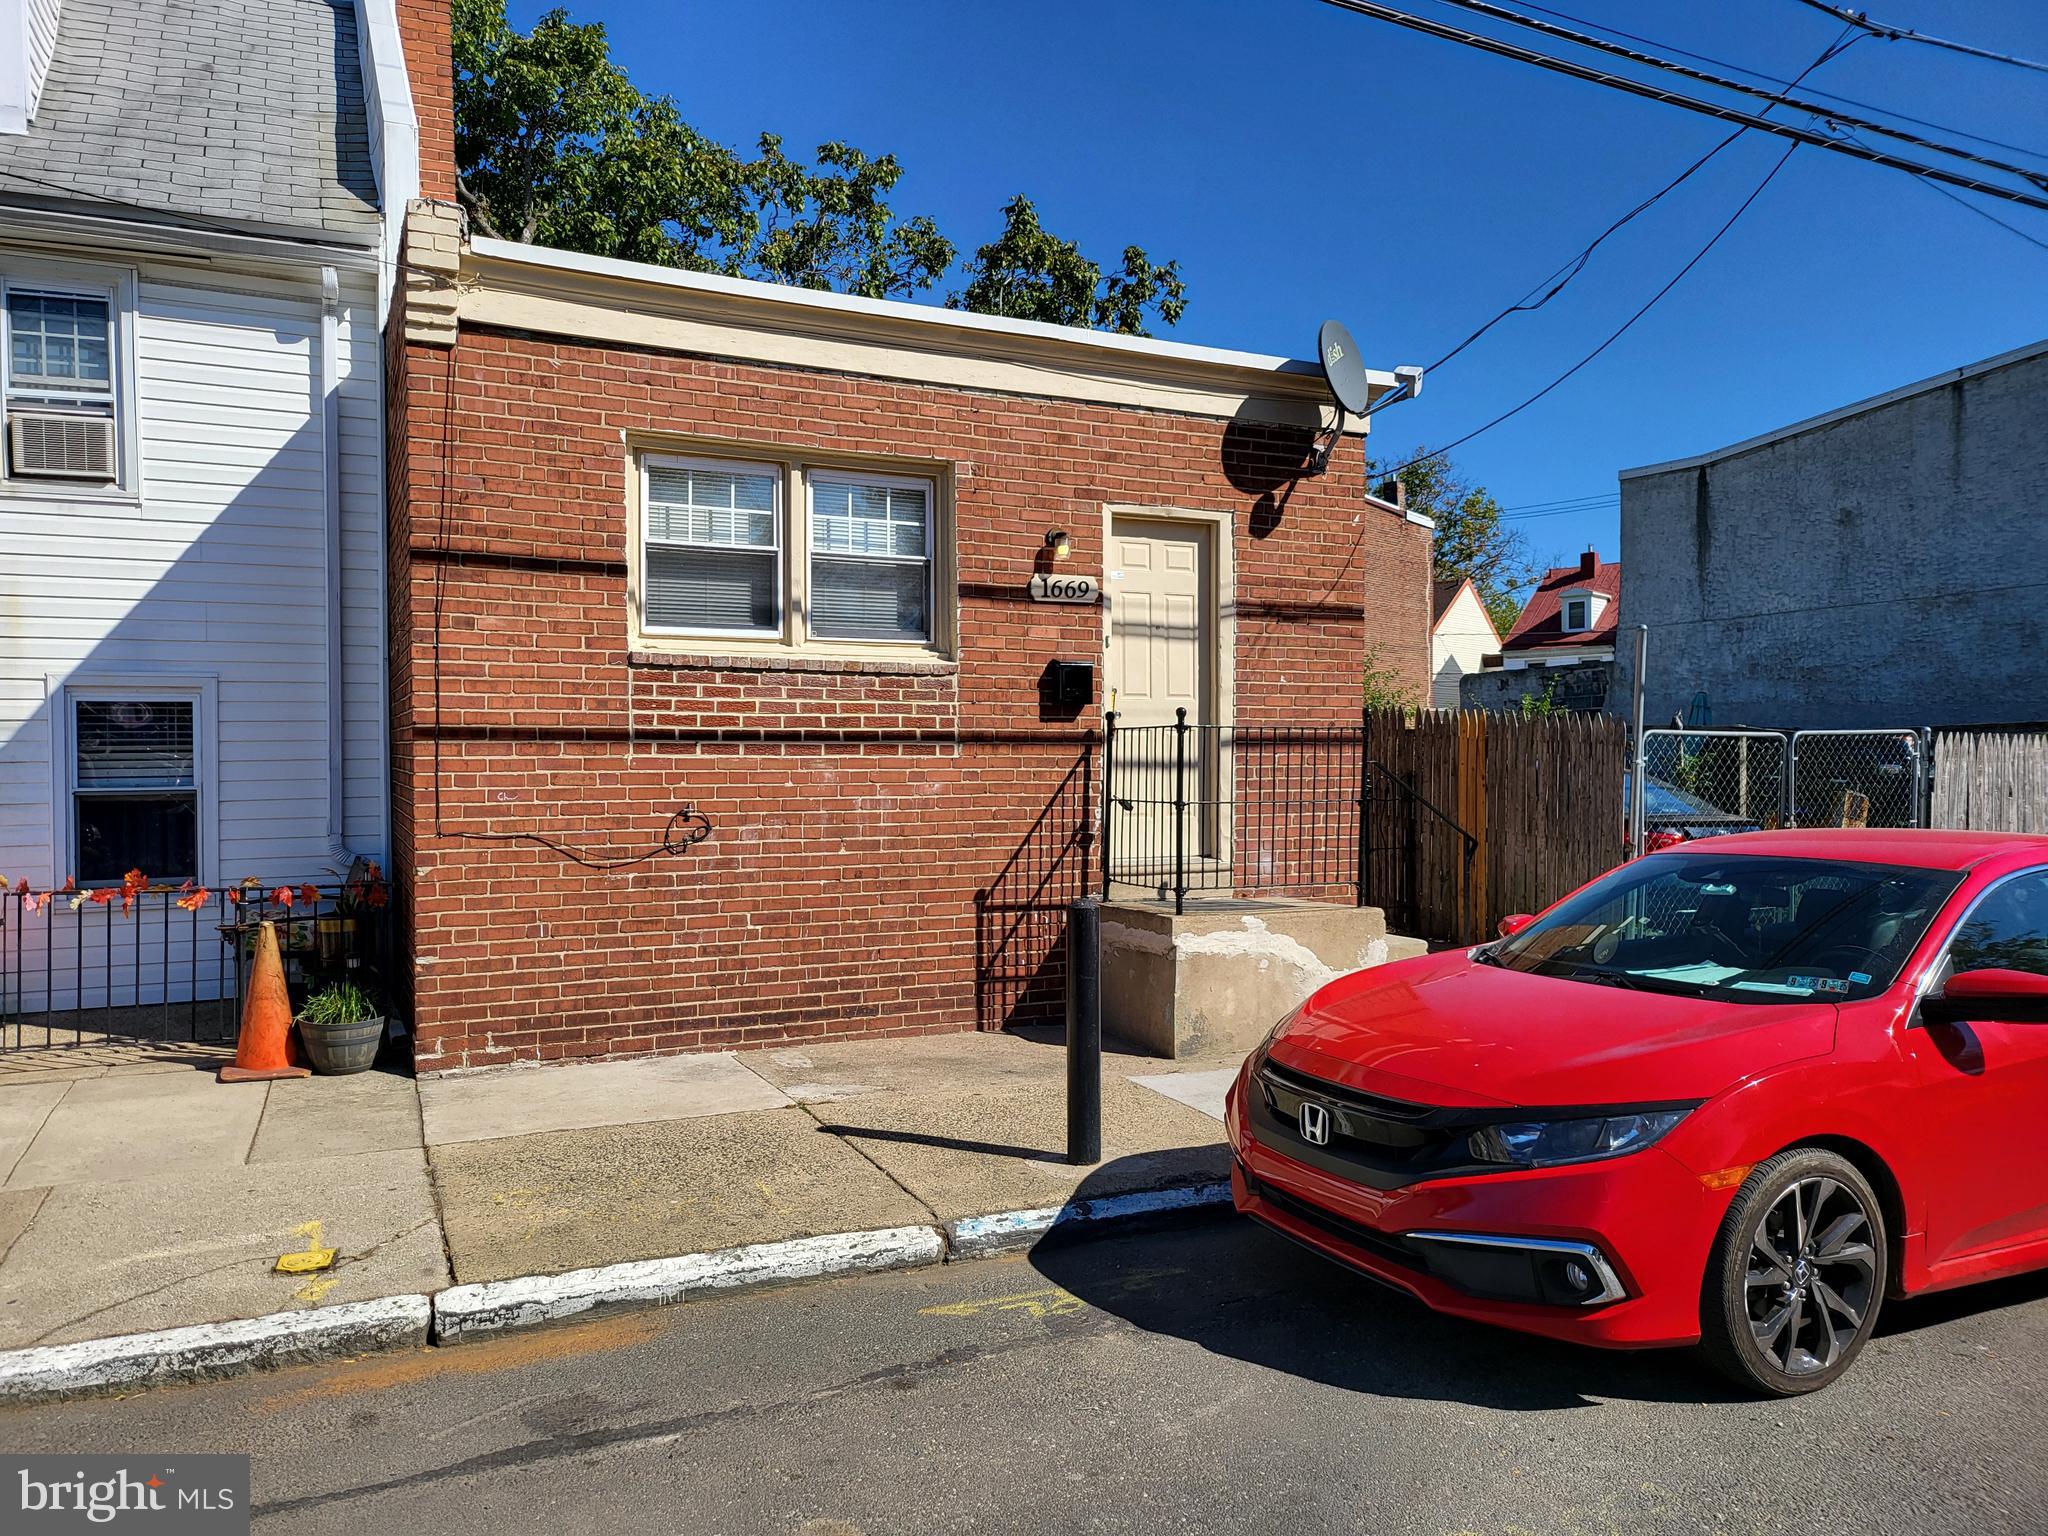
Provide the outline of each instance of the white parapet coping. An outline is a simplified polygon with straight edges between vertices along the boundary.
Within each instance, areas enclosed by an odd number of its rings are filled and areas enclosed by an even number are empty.
[[[425,1346],[428,1341],[433,1302],[427,1295],[403,1295],[257,1317],[0,1353],[0,1401],[12,1403],[190,1381],[380,1350]]]
[[[947,1235],[952,1255],[959,1259],[1021,1248],[1056,1228],[1063,1231],[1096,1223],[1168,1214],[1230,1204],[1232,1196],[1228,1181],[1210,1183],[1069,1201],[1065,1205],[959,1219],[948,1224]]]
[[[565,1319],[603,1307],[657,1305],[682,1301],[710,1292],[777,1284],[844,1273],[907,1268],[940,1262],[946,1251],[943,1234],[929,1225],[825,1235],[752,1245],[733,1249],[605,1266],[560,1274],[456,1286],[434,1297],[436,1341],[452,1344],[505,1330]]]

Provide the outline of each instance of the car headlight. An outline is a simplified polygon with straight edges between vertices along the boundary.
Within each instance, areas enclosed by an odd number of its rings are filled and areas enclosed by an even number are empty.
[[[1687,1109],[1628,1112],[1599,1117],[1544,1121],[1505,1122],[1482,1127],[1469,1137],[1468,1146],[1474,1160],[1511,1167],[1538,1167],[1597,1160],[1630,1154],[1654,1143],[1686,1117]]]
[[[1261,1059],[1267,1054],[1271,1047],[1292,1025],[1297,1022],[1309,1006],[1306,1001],[1285,1015],[1268,1032],[1251,1055]]]

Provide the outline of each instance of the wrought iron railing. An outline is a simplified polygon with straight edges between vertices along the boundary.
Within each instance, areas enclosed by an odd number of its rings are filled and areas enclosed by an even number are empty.
[[[79,890],[35,891],[24,882],[0,895],[0,1051],[131,1041],[233,1043],[255,935],[264,920],[276,923],[289,984],[297,991],[343,975],[381,991],[390,972],[391,936],[383,882],[361,880],[347,883],[209,887],[132,884]]]
[[[1103,795],[1103,896],[1119,887],[1144,889],[1183,913],[1189,892],[1298,894],[1326,899],[1348,895],[1360,906],[1379,905],[1394,924],[1413,926],[1420,914],[1418,865],[1425,827],[1440,828],[1459,842],[1467,879],[1478,844],[1454,819],[1371,756],[1370,725],[1228,726],[1190,724],[1182,708],[1171,725],[1124,726],[1113,711],[1105,719]]]

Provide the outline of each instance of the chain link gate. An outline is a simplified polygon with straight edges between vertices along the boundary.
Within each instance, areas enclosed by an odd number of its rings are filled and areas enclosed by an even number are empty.
[[[1926,825],[1929,794],[1929,755],[1924,733],[1913,729],[1768,731],[1747,729],[1670,728],[1645,731],[1637,748],[1635,769],[1640,781],[1639,798],[1630,805],[1632,848],[1640,854],[1647,839],[1666,832],[1688,839],[1783,827],[1914,827]]]
[[[1789,823],[1801,827],[1918,827],[1926,824],[1928,754],[1920,731],[1801,730],[1792,734]]]

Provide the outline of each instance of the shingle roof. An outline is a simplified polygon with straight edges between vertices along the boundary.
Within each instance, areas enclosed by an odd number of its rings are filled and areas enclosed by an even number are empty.
[[[0,202],[46,206],[77,202],[137,206],[172,222],[184,217],[245,227],[319,231],[353,244],[373,241],[379,225],[353,5],[347,0],[63,0],[57,47],[29,133],[0,136]]]
[[[1612,645],[1616,638],[1622,571],[1620,563],[1600,562],[1589,573],[1583,560],[1579,565],[1548,569],[1531,595],[1502,647],[1504,652],[1562,646],[1569,647]],[[1604,595],[1610,600],[1592,629],[1567,633],[1561,627],[1561,595],[1568,590],[1587,590]]]

